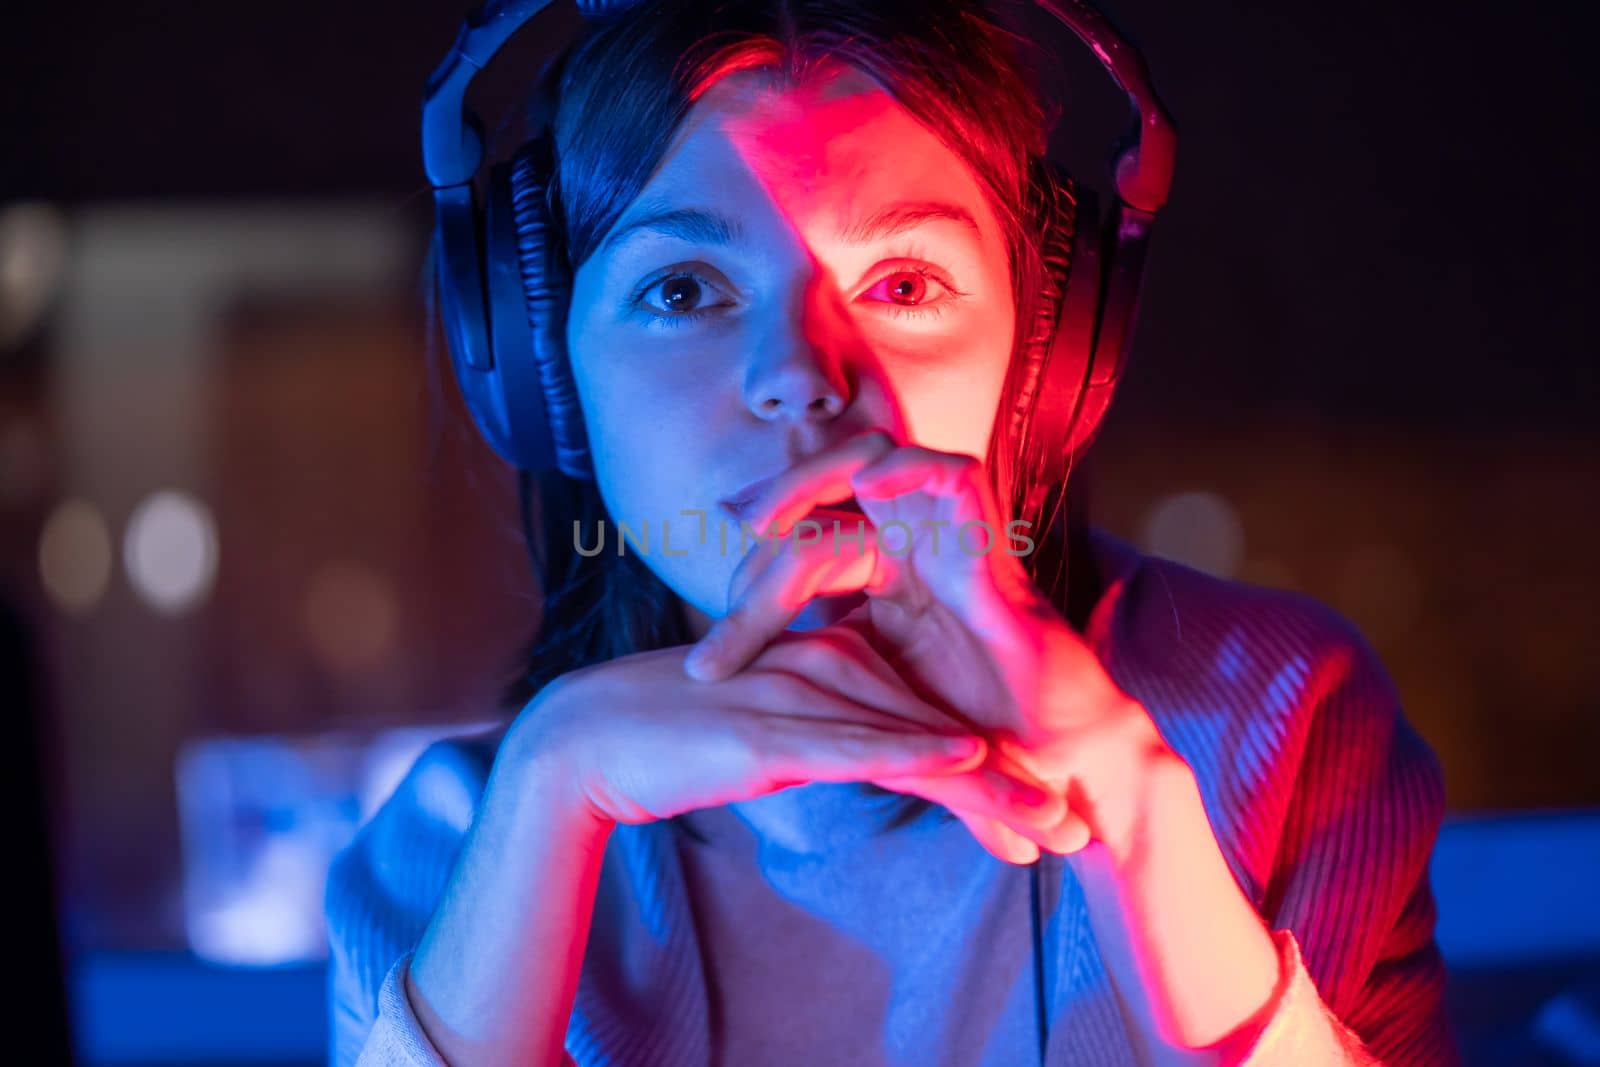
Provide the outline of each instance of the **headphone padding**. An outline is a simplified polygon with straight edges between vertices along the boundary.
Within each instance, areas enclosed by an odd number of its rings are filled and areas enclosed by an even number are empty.
[[[542,392],[531,360],[526,354],[533,344],[523,295],[510,209],[506,167],[497,165],[489,171],[483,225],[485,247],[483,292],[493,353],[492,365],[478,376],[481,399],[472,406],[481,427],[487,414],[493,414],[495,432],[486,434],[494,448],[513,466],[528,470],[547,469],[556,459],[549,436]]]
[[[571,300],[571,278],[560,230],[550,212],[549,189],[554,170],[554,154],[547,134],[527,144],[512,161],[508,184],[516,253],[513,262],[518,263],[522,292],[522,311],[530,332],[531,374],[525,388],[540,398],[548,430],[546,436],[554,453],[554,466],[569,477],[592,481],[593,467],[576,386],[572,376],[566,344],[567,317]]]
[[[1065,481],[1070,468],[1072,446],[1092,346],[1100,280],[1098,256],[1093,236],[1099,229],[1094,193],[1079,188],[1061,166],[1041,157],[1035,160],[1033,183],[1042,254],[1049,278],[1032,330],[1013,416],[1017,439],[1024,443],[1023,468],[1030,471],[1034,493]]]

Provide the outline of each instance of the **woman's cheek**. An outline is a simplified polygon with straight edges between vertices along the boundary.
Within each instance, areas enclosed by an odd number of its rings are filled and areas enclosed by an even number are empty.
[[[969,357],[936,362],[903,363],[891,369],[893,392],[911,442],[938,451],[984,456],[1004,380],[1005,366],[999,362]]]

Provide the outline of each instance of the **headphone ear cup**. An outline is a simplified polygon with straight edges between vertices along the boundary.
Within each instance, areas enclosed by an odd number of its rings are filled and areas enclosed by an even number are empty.
[[[1045,273],[1029,338],[1024,366],[1026,373],[1025,388],[1017,414],[1022,417],[1028,413],[1037,394],[1042,366],[1057,326],[1061,305],[1072,263],[1073,241],[1077,221],[1076,192],[1071,179],[1059,168],[1041,157],[1033,162],[1031,211]]]
[[[1041,494],[1065,481],[1070,465],[1078,404],[1092,349],[1098,278],[1097,250],[1092,236],[1099,228],[1093,193],[1078,188],[1064,168],[1041,156],[1034,160],[1032,182],[1036,225],[1046,277],[1026,347],[1013,410],[1013,439],[1022,442],[1021,466],[1029,483],[1027,508],[1035,506]]]
[[[531,344],[511,226],[504,167],[490,169],[485,207],[474,223],[471,285],[461,279],[464,264],[440,259],[439,289],[446,304],[446,321],[476,322],[471,338],[452,328],[450,348],[457,380],[467,407],[484,439],[505,462],[522,469],[539,470],[553,464],[554,450],[548,443],[542,404],[514,403],[528,394],[519,378],[531,361],[514,358]],[[482,253],[477,252],[480,232]]]
[[[467,407],[482,434],[504,459],[517,462],[509,447],[506,414],[495,377],[496,365],[489,321],[489,305],[480,237],[481,216],[470,182],[435,191],[435,225],[431,250],[438,309],[456,380]]]
[[[1052,418],[1053,448],[1060,461],[1059,475],[1062,479],[1093,439],[1106,412],[1115,383],[1097,385],[1092,379],[1106,285],[1103,224],[1098,199],[1091,190],[1079,192],[1077,228],[1073,238],[1072,271],[1066,280],[1056,334],[1047,360],[1046,383],[1041,390],[1049,395],[1045,406],[1058,414]]]
[[[513,467],[534,472],[555,468],[558,456],[549,430],[542,385],[531,352],[534,343],[522,281],[507,169],[495,166],[489,173],[486,202],[480,211],[470,183],[436,191],[436,223],[433,252],[439,306],[456,379],[466,406],[481,434],[497,454]]]
[[[521,328],[516,347],[500,351],[511,353],[502,376],[511,424],[519,438],[518,451],[539,456],[541,469],[554,469],[579,480],[593,480],[593,469],[584,422],[566,346],[566,327],[573,289],[560,227],[552,216],[549,191],[554,172],[554,152],[547,134],[529,143],[513,159],[504,181],[495,183],[505,194],[503,224],[491,239],[490,269],[504,273],[493,301],[495,319],[514,317]],[[507,328],[508,337],[515,333],[515,323]]]

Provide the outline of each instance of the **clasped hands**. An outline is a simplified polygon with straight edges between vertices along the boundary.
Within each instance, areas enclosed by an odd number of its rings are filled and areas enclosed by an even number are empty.
[[[921,701],[944,717],[925,724],[941,733],[969,732],[987,741],[981,762],[955,774],[881,779],[876,784],[942,803],[963,821],[982,845],[1000,859],[1023,865],[1038,860],[1041,848],[1070,855],[1099,840],[1116,851],[1132,846],[1145,768],[1171,756],[1143,705],[1122,691],[1028,576],[979,460],[895,442],[887,433],[873,430],[816,453],[775,478],[747,510],[746,520],[763,537],[741,562],[730,584],[730,609],[697,644],[684,666],[691,677],[713,682],[734,675],[777,638],[814,597],[864,592],[866,602],[838,623],[859,630]],[[818,537],[793,536],[796,523],[815,512],[822,526],[853,530],[863,516],[826,507],[854,495],[864,514],[863,537],[824,529]],[[1032,530],[1014,539],[1028,546]]]

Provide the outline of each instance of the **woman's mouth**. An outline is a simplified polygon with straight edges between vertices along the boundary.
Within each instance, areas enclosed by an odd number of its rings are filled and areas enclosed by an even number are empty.
[[[730,496],[719,501],[719,507],[737,521],[743,522],[749,515],[754,504],[769,484],[774,480],[774,476],[769,476],[746,486]]]
[[[766,486],[772,479],[768,478],[739,491],[736,495],[722,500],[719,505],[725,513],[738,522],[748,521],[754,513],[754,508]],[[815,506],[806,518],[830,518],[840,513],[863,517],[864,512],[853,495],[843,500]]]

